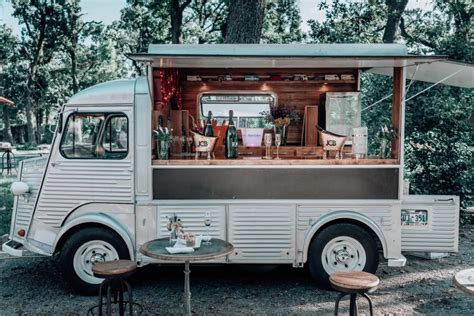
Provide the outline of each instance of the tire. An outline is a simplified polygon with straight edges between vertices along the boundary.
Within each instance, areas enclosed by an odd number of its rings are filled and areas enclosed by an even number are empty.
[[[320,287],[331,289],[329,279],[330,274],[336,271],[363,271],[372,273],[376,272],[379,262],[379,257],[377,245],[374,239],[365,229],[353,224],[336,224],[326,228],[317,235],[313,240],[309,248],[308,261],[309,270],[310,274]]]
[[[78,292],[85,295],[97,295],[99,286],[103,279],[93,276],[92,269],[93,263],[123,259],[130,259],[129,251],[127,247],[120,236],[111,230],[104,228],[91,227],[82,229],[76,232],[67,239],[60,253],[59,259],[63,274],[67,282]]]

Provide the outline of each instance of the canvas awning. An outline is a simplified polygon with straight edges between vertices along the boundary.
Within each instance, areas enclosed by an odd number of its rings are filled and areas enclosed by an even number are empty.
[[[366,69],[376,67],[402,67],[414,64],[418,62],[432,62],[446,59],[446,56],[425,56],[409,55],[406,46],[399,44],[203,44],[199,45],[191,44],[158,44],[150,46],[147,53],[127,54],[134,61],[151,63],[152,67],[163,68],[292,68],[296,69],[315,68],[359,68]]]
[[[441,61],[436,61],[425,63],[421,63],[406,66],[406,78],[421,81],[435,83],[441,82],[441,83],[446,85],[467,88],[474,88],[474,64],[461,63],[448,60],[443,60]],[[392,76],[393,70],[392,68],[372,68],[367,72],[384,75]]]
[[[0,95],[0,104],[13,105],[14,105],[14,102],[4,97],[1,97]]]
[[[140,62],[146,62],[157,68],[292,68],[296,69],[317,68],[358,68],[373,73],[391,76],[394,67],[406,67],[406,79],[411,79],[436,83],[444,79],[443,84],[467,88],[474,88],[474,74],[473,65],[449,61],[446,56],[426,55],[411,55],[404,44],[151,44],[147,53],[128,54],[127,56],[133,60]]]

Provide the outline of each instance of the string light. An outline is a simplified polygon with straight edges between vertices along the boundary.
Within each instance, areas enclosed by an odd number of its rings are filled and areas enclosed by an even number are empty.
[[[173,97],[176,97],[178,109],[182,109],[182,101],[181,88],[179,84],[179,73],[177,69],[160,69],[161,85],[160,90],[162,97],[162,108],[168,106]]]

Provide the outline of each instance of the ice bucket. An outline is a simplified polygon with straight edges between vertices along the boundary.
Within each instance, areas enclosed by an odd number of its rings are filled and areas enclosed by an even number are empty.
[[[262,143],[262,139],[264,130],[263,128],[241,128],[242,137],[243,143],[244,146],[251,147],[260,147]]]

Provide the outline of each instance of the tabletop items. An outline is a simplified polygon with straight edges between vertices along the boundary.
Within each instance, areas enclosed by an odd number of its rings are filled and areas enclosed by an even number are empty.
[[[204,224],[207,228],[207,236],[195,236],[193,233],[184,231],[184,226],[180,218],[175,214],[168,218],[167,228],[170,233],[169,242],[170,246],[165,248],[170,254],[187,253],[192,253],[196,249],[200,247],[201,243],[206,245],[210,245],[211,236],[209,234],[209,227],[211,224],[211,216],[210,212],[206,212],[204,220]]]

